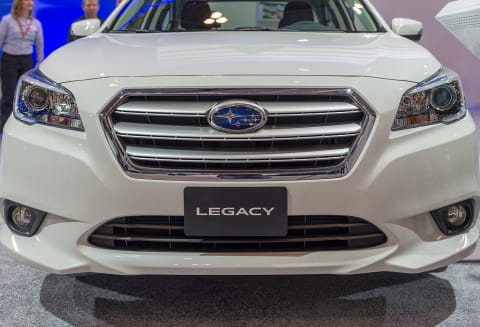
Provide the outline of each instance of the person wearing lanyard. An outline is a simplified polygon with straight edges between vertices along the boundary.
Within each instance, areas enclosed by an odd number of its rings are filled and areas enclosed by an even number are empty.
[[[42,24],[33,15],[34,0],[14,0],[12,6],[10,14],[3,16],[0,25],[0,49],[2,50],[1,67],[2,102],[1,107],[0,132],[3,132],[3,128],[5,123],[12,112],[15,89],[18,80],[21,75],[34,67],[33,46],[35,46],[37,64],[43,60],[44,56],[44,42]]]

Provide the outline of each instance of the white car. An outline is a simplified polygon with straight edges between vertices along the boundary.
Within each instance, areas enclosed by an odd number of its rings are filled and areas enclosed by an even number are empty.
[[[6,124],[1,147],[0,182],[1,212],[6,223],[0,234],[0,241],[10,254],[22,262],[53,273],[94,272],[124,274],[348,274],[387,271],[416,273],[438,269],[469,255],[474,249],[479,236],[475,225],[480,197],[476,127],[467,111],[459,77],[412,40],[421,37],[421,22],[395,18],[390,29],[368,1],[350,0],[259,1],[201,0],[137,0],[123,3],[97,31],[56,51],[19,81],[13,115]],[[76,30],[91,31],[91,22],[81,22]]]

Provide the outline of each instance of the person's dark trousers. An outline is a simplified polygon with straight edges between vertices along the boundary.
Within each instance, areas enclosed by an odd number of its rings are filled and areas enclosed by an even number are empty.
[[[1,75],[2,97],[0,124],[0,132],[3,132],[3,127],[11,113],[13,108],[14,95],[17,83],[20,76],[27,71],[33,68],[34,64],[32,55],[11,55],[4,52],[1,59]]]

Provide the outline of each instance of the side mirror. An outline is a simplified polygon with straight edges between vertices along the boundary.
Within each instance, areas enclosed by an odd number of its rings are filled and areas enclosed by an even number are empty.
[[[71,25],[71,29],[74,36],[78,37],[82,37],[90,35],[97,31],[100,28],[101,24],[100,20],[96,18],[92,19],[87,19],[76,22]]]
[[[414,41],[419,41],[421,38],[423,30],[423,25],[420,21],[404,18],[394,18],[392,21],[392,31],[399,35],[407,38]]]

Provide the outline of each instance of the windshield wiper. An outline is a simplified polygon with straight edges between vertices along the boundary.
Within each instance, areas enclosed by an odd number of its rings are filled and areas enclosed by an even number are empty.
[[[235,28],[235,30],[250,31],[277,31],[277,29],[274,29],[262,26],[263,27],[239,27]]]
[[[146,29],[124,29],[122,30],[114,30],[108,31],[111,33],[157,33],[161,31]]]

